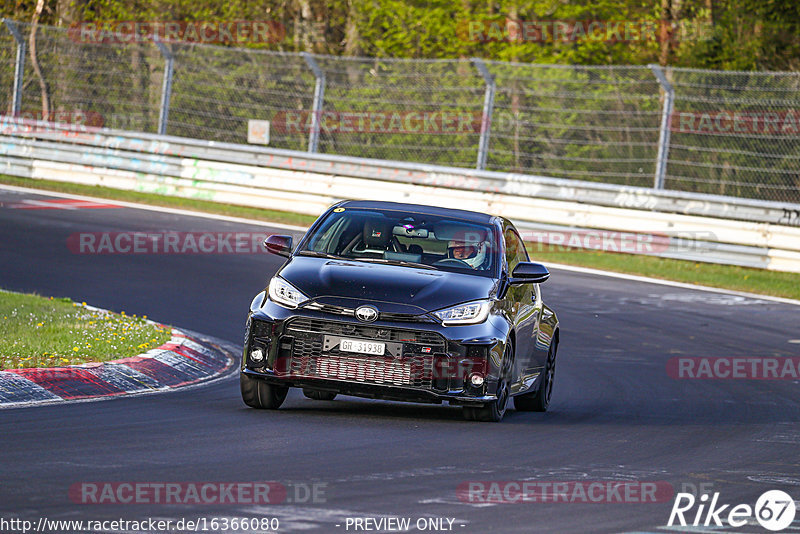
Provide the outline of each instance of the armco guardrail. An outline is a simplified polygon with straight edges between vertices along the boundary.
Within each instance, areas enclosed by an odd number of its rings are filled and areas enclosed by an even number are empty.
[[[724,263],[800,273],[800,205],[787,204],[591,183],[534,176],[325,155],[105,129],[95,129],[5,117],[0,137],[0,172],[25,177],[105,185],[111,187],[186,196],[236,204],[283,209],[315,215],[341,198],[370,198],[440,204],[499,213],[513,219],[529,232],[529,240],[604,249],[603,238],[613,244],[608,232],[631,232],[650,236],[657,245],[622,251],[717,263]],[[598,242],[593,234],[575,232],[589,229],[603,231]]]

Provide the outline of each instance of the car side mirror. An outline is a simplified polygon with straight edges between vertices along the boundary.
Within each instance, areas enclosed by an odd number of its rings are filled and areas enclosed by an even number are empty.
[[[264,246],[268,252],[282,256],[287,257],[291,255],[293,239],[291,236],[283,235],[269,235],[264,242]]]
[[[545,281],[549,278],[550,274],[547,268],[543,264],[532,262],[521,262],[514,268],[510,282],[512,284],[537,283],[541,283]]]

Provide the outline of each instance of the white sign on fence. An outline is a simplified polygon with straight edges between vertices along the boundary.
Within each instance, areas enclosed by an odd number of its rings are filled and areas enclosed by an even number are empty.
[[[253,144],[259,144],[268,145],[270,137],[270,122],[265,120],[258,120],[250,119],[248,122],[248,143]]]

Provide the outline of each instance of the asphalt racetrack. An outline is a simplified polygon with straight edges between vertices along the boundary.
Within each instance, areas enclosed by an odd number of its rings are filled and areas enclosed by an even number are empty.
[[[252,410],[242,404],[236,373],[205,386],[168,393],[95,402],[0,410],[0,517],[33,520],[127,520],[196,518],[278,518],[281,532],[356,532],[355,518],[409,518],[414,532],[419,518],[438,518],[425,531],[485,532],[667,532],[684,530],[666,527],[676,492],[719,493],[720,502],[753,506],[763,492],[780,488],[800,500],[800,380],[673,379],[666,370],[671,357],[797,357],[800,353],[800,306],[554,269],[550,280],[542,286],[544,298],[560,314],[561,334],[553,403],[547,414],[508,412],[502,424],[465,422],[458,408],[339,397],[331,402],[309,400],[293,389],[280,411]],[[248,305],[283,261],[269,254],[79,254],[67,247],[69,236],[84,232],[176,231],[286,233],[280,229],[138,209],[52,204],[57,197],[0,189],[0,288],[67,297],[214,336],[240,347]],[[286,498],[274,504],[113,503],[96,505],[78,500],[69,490],[83,483],[207,483],[274,481],[287,490]],[[658,502],[620,502],[612,495],[599,502],[483,502],[465,497],[458,489],[479,481],[507,489],[511,482],[631,481],[656,483],[672,491]],[[764,532],[755,524],[742,528],[698,528],[694,532]]]

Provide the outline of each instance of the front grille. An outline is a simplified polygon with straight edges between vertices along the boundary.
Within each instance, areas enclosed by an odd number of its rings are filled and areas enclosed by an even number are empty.
[[[334,322],[307,318],[297,318],[289,322],[284,331],[284,335],[293,340],[288,359],[275,367],[276,375],[337,380],[380,385],[393,385],[426,389],[434,389],[434,361],[437,354],[445,353],[446,341],[441,335],[431,332]],[[395,343],[402,347],[402,353],[399,357],[355,354],[341,351],[335,348],[323,353],[324,338],[326,336],[342,336]]]
[[[392,385],[430,389],[432,385],[432,378],[433,356],[415,356],[399,359],[371,356],[315,355],[298,356],[294,354],[288,369],[292,376],[297,377],[340,380],[379,385]]]
[[[388,328],[350,323],[333,322],[324,320],[307,318],[296,318],[289,323],[286,333],[290,334],[289,330],[343,336],[352,336],[364,339],[384,341],[422,344],[443,351],[446,343],[443,337],[437,333],[433,332],[404,329]]]
[[[432,323],[436,323],[436,321],[426,314],[416,314],[394,313],[381,312],[380,315],[383,320],[395,322]],[[355,309],[351,308],[326,304],[315,302],[304,305],[304,309],[318,311],[328,314],[351,317],[355,317]]]

